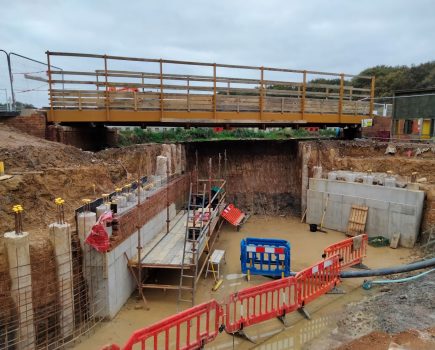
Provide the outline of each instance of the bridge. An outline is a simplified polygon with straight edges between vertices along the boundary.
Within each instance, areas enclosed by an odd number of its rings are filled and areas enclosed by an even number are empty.
[[[59,123],[80,123],[87,122],[124,125],[243,126],[280,126],[300,124],[313,125],[359,125],[363,119],[373,116],[375,77],[357,75],[358,79],[367,80],[369,88],[358,88],[349,84],[354,75],[278,68],[155,59],[47,51],[49,97],[48,121]],[[337,79],[337,84],[319,84],[319,78]],[[54,69],[53,60],[58,65],[63,69]]]

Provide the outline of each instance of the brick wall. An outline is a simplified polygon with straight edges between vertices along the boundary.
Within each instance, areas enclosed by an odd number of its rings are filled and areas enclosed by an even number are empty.
[[[112,243],[112,249],[121,243],[137,230],[138,225],[140,228],[167,207],[167,202],[172,203],[176,203],[186,196],[190,182],[190,174],[185,174],[170,182],[168,190],[168,200],[167,197],[167,192],[165,187],[156,192],[145,200],[138,208],[136,207],[128,212],[119,216],[118,219],[118,230],[113,230]]]
[[[88,126],[84,127],[76,127],[56,125],[49,125],[47,128],[47,140],[58,142],[65,144],[74,146],[81,149],[95,151],[110,147],[115,147],[117,144],[117,130],[103,127],[92,127]]]
[[[7,125],[13,127],[21,131],[36,137],[45,138],[46,134],[46,117],[45,112],[33,111],[28,113],[24,113],[20,116],[8,118],[1,121]]]
[[[362,137],[376,138],[389,139],[391,127],[392,119],[391,117],[383,117],[375,116],[373,119],[373,125],[372,127],[368,127],[362,128]]]

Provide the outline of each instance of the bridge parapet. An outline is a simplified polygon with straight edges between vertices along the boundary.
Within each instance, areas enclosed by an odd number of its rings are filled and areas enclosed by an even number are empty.
[[[152,123],[199,124],[210,125],[223,124],[288,124],[295,123],[356,124],[373,114],[374,77],[358,76],[358,79],[369,79],[371,88],[358,88],[350,85],[349,80],[354,75],[275,68],[154,59],[58,52],[47,52],[48,68],[54,58],[67,58],[69,63],[76,60],[81,70],[59,70],[49,69],[48,76],[50,104],[49,121],[58,122]],[[337,79],[338,84],[322,84],[315,80],[324,76]]]

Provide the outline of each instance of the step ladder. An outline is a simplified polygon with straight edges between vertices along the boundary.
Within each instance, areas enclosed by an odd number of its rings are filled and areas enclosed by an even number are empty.
[[[204,225],[204,220],[201,218],[204,212],[204,208],[206,193],[206,188],[205,184],[202,193],[192,193],[193,189],[193,186],[191,182],[187,209],[187,214],[185,236],[183,248],[178,296],[177,309],[181,312],[181,303],[189,303],[192,307],[194,304],[198,269],[199,255],[197,249],[197,238],[196,234],[200,235]],[[199,217],[199,226],[195,226],[195,217],[196,213],[201,207],[201,214]],[[196,204],[196,200],[198,197],[202,197],[202,204]],[[192,222],[193,227],[189,227]],[[192,235],[190,230],[192,228]]]

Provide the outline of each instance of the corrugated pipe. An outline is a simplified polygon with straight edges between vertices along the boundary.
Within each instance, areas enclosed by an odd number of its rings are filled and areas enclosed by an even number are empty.
[[[369,280],[364,281],[363,285],[362,286],[365,290],[371,289],[372,285],[377,284],[381,284],[400,283],[407,282],[419,278],[432,272],[435,271],[435,269],[432,269],[418,274],[417,275],[399,279],[388,280],[383,280],[367,281]]]

